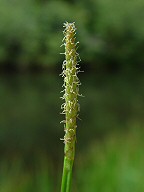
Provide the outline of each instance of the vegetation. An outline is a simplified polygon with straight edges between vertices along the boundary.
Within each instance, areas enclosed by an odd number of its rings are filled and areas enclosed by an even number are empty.
[[[123,192],[132,192],[136,191],[140,192],[144,190],[144,186],[143,182],[144,172],[143,174],[144,169],[143,164],[144,156],[142,152],[144,145],[141,134],[143,135],[143,131],[141,131],[142,127],[138,125],[131,125],[130,132],[125,132],[125,134],[119,132],[111,135],[107,137],[103,143],[100,143],[96,141],[92,143],[92,146],[84,151],[81,155],[77,161],[77,167],[75,183],[76,186],[73,191],[79,192],[77,191],[85,192],[89,191],[93,192],[97,191],[101,192],[105,192],[109,191],[112,192],[116,191]]]
[[[144,35],[143,20],[144,14],[143,10],[144,2],[141,0],[136,1],[120,0],[122,1],[114,0],[90,0],[89,2],[80,0],[78,1],[72,1],[67,2],[63,0],[57,1],[50,1],[17,0],[13,1],[0,1],[0,8],[1,15],[0,20],[0,62],[1,66],[6,66],[17,67],[21,69],[29,67],[43,66],[44,67],[58,67],[57,63],[63,62],[59,54],[62,35],[61,25],[65,20],[72,21],[76,21],[79,33],[78,38],[81,43],[81,47],[80,49],[82,60],[88,63],[91,68],[107,69],[112,68],[123,70],[136,69],[143,67],[144,58],[143,53]]]
[[[72,187],[72,191],[79,192],[85,192],[89,191],[94,192],[97,190],[101,192],[105,192],[109,191],[113,192],[117,191],[122,192],[140,192],[144,190],[144,185],[143,181],[144,173],[144,169],[143,164],[144,158],[143,147],[144,149],[143,132],[139,125],[133,125],[133,131],[129,132],[125,134],[121,133],[111,135],[105,137],[104,142],[98,141],[92,142],[90,147],[85,149],[85,151],[79,153],[76,159],[75,169],[74,174],[74,184]],[[6,160],[1,160],[0,167],[0,191],[5,192],[55,192],[59,191],[59,184],[58,179],[56,179],[55,175],[47,156],[41,154],[37,154],[38,156],[34,158],[33,165],[30,169],[26,169],[25,164],[22,158],[16,158],[10,161]],[[60,167],[56,172],[60,172]]]
[[[80,78],[83,83],[80,91],[86,95],[85,100],[81,100],[81,113],[80,118],[85,120],[77,123],[79,128],[77,129],[78,135],[77,155],[73,169],[73,180],[72,191],[77,192],[97,191],[102,192],[139,192],[144,191],[144,183],[143,185],[144,172],[143,168],[144,156],[143,150],[144,146],[144,121],[143,114],[144,104],[143,100],[144,96],[144,81],[143,70],[144,56],[143,52],[144,44],[143,12],[144,1],[140,0],[96,0],[72,0],[68,1],[62,0],[5,0],[0,2],[0,96],[1,100],[0,111],[0,192],[58,192],[61,181],[61,168],[63,156],[63,143],[58,139],[63,137],[62,130],[59,123],[61,121],[59,93],[61,90],[62,80],[58,75],[61,67],[62,59],[60,53],[63,48],[60,48],[62,36],[62,25],[66,20],[70,22],[75,21],[78,29],[78,38],[81,43],[79,50],[85,72]],[[28,70],[24,73],[8,73],[12,70],[19,70],[23,71]],[[32,69],[44,69],[42,73],[33,73],[38,71]],[[109,70],[115,72],[109,74]]]
[[[79,79],[77,75],[79,71],[78,62],[78,54],[76,50],[77,48],[76,38],[75,36],[76,32],[76,28],[74,23],[70,23],[66,22],[67,23],[64,23],[65,30],[64,31],[64,39],[65,53],[65,60],[64,60],[62,68],[63,68],[62,75],[64,78],[64,85],[63,83],[64,90],[64,94],[62,98],[65,102],[61,105],[62,111],[63,109],[62,114],[65,114],[65,120],[61,121],[64,123],[64,128],[65,134],[63,140],[65,145],[64,152],[64,157],[63,174],[62,179],[61,192],[69,192],[71,188],[72,172],[72,171],[75,155],[76,132],[77,124],[77,120],[79,109],[78,99],[79,93],[79,87],[80,83]]]
[[[97,189],[102,192],[106,190],[105,185],[112,192],[119,190],[120,192],[135,191],[141,192],[144,188],[143,179],[143,167],[144,155],[143,151],[144,145],[144,134],[143,130],[144,126],[143,113],[144,104],[143,100],[144,92],[143,86],[144,82],[144,76],[139,74],[134,76],[120,75],[100,75],[95,76],[95,73],[87,74],[84,73],[80,78],[83,83],[81,87],[81,91],[86,97],[80,101],[81,105],[81,109],[80,118],[86,119],[78,122],[78,132],[78,141],[76,153],[77,153],[74,166],[72,191],[79,192],[86,192],[88,186],[93,192]],[[5,192],[37,192],[47,190],[50,192],[58,192],[60,187],[63,153],[63,143],[58,139],[63,137],[63,130],[59,123],[61,119],[60,111],[59,107],[61,103],[59,97],[59,93],[61,90],[62,78],[55,74],[46,74],[37,75],[35,74],[0,76],[0,83],[1,106],[0,111],[0,148],[1,152],[0,167],[0,191]]]

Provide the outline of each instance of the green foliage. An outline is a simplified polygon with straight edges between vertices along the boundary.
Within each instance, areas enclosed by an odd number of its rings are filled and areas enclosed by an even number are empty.
[[[136,1],[135,0],[129,1],[102,0],[94,1],[96,0],[84,1],[80,0],[75,2],[71,1],[68,2],[64,1],[40,1],[26,0],[24,1],[20,0],[10,1],[6,0],[0,2],[0,11],[1,15],[0,20],[0,61],[1,65],[8,63],[13,66],[21,68],[25,68],[28,66],[34,66],[39,65],[45,67],[56,66],[56,63],[62,60],[60,54],[59,56],[62,34],[62,23],[66,21],[76,21],[80,43],[80,49],[82,60],[91,63],[91,67],[101,67],[108,66],[113,64],[120,68],[128,69],[133,66],[138,67],[142,66],[144,60],[143,53],[144,32],[143,21],[144,13],[143,11],[144,1],[140,0]],[[97,66],[95,66],[95,62],[97,62]]]
[[[131,125],[131,132],[124,135],[119,132],[119,134],[113,134],[109,136],[102,142],[98,142],[92,143],[92,147],[86,150],[79,158],[77,162],[76,177],[74,191],[86,192],[89,191],[93,192],[97,191],[102,192],[116,192],[114,191],[123,192],[133,192],[135,191],[140,192],[144,190],[143,178],[144,176],[144,169],[143,165],[144,157],[143,151],[144,143],[141,134],[143,135],[143,131],[140,131],[141,126],[135,125]]]
[[[10,161],[7,159],[1,159],[0,166],[0,191],[3,192],[47,192],[54,191],[53,181],[52,181],[50,168],[47,159],[46,155],[38,154],[42,156],[38,157],[35,157],[35,161],[33,163],[33,169],[32,167],[29,169],[25,167],[26,165],[22,157],[16,157]]]
[[[97,191],[95,189],[104,192],[108,190],[111,192],[119,191],[120,192],[140,192],[144,190],[143,177],[143,167],[144,155],[143,151],[144,145],[144,131],[143,133],[144,122],[143,114],[144,104],[143,100],[144,96],[144,76],[139,74],[134,76],[128,76],[116,75],[104,76],[92,74],[88,75],[84,73],[81,77],[83,84],[80,91],[86,95],[85,99],[81,99],[81,103],[80,124],[82,128],[77,128],[78,136],[77,155],[74,168],[74,181],[73,192]],[[56,192],[59,190],[62,164],[63,144],[59,139],[63,136],[62,132],[63,126],[60,127],[61,116],[59,107],[61,103],[59,97],[59,92],[61,91],[62,79],[56,75],[47,73],[40,75],[9,75],[0,77],[0,96],[1,100],[0,115],[0,150],[1,154],[0,163],[0,191],[5,192],[45,192],[45,190],[52,192]],[[129,134],[126,133],[129,129]]]
[[[90,148],[85,148],[84,152],[79,152],[76,159],[75,170],[74,178],[75,178],[73,187],[71,191],[78,192],[85,192],[89,191],[93,192],[97,191],[102,192],[116,192],[114,191],[123,192],[140,192],[144,190],[144,185],[143,181],[144,175],[144,168],[143,164],[144,160],[144,155],[143,151],[144,145],[143,137],[144,133],[141,126],[137,124],[130,124],[131,132],[123,133],[118,132],[105,137],[103,140],[99,141],[92,142]],[[57,192],[59,189],[59,185],[58,181],[54,175],[53,170],[46,154],[44,153],[37,153],[37,156],[33,157],[32,166],[28,167],[28,162],[22,157],[24,156],[19,157],[17,156],[9,161],[9,158],[1,159],[0,166],[0,191],[3,192]],[[57,170],[60,172],[60,169]],[[30,156],[28,159],[30,160]]]

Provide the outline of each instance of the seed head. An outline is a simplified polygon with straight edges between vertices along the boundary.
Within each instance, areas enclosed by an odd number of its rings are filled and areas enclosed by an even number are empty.
[[[79,55],[77,52],[77,44],[80,42],[76,42],[76,30],[75,23],[71,23],[65,22],[64,24],[64,28],[65,28],[63,32],[64,33],[63,44],[65,48],[65,52],[63,54],[65,55],[65,59],[62,66],[62,74],[61,74],[64,79],[64,85],[63,83],[64,90],[64,94],[62,98],[65,102],[63,103],[61,107],[63,111],[62,110],[62,114],[65,114],[65,120],[63,121],[65,125],[65,130],[64,143],[68,145],[65,150],[65,154],[70,158],[74,158],[74,154],[70,155],[72,153],[69,153],[70,148],[73,148],[76,140],[76,118],[77,118],[80,107],[78,103],[78,96],[80,96],[79,92],[79,88],[80,82],[78,76],[77,76],[79,71],[80,73],[79,66]]]

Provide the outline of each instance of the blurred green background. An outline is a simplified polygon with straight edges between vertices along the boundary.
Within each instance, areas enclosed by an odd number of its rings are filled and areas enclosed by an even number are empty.
[[[60,113],[60,107],[62,103],[60,99],[63,81],[59,75],[61,72],[61,66],[64,59],[63,55],[58,54],[64,50],[60,47],[63,37],[63,23],[66,21],[71,22],[75,21],[77,28],[77,40],[80,41],[79,52],[81,59],[81,69],[86,72],[78,75],[82,83],[80,90],[85,97],[80,99],[81,110],[80,115],[82,121],[78,120],[76,155],[73,177],[72,191],[77,192],[144,192],[144,184],[143,180],[144,176],[144,129],[144,46],[144,1],[140,0],[82,0],[59,0],[55,1],[41,0],[0,0],[0,6],[0,124],[0,192],[55,192],[60,191],[60,187],[63,162],[63,143],[59,140],[64,136],[63,127],[59,122],[64,118]]]

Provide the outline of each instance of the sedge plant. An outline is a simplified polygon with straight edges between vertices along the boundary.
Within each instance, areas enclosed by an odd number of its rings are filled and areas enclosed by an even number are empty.
[[[78,77],[77,75],[79,71],[80,73],[79,66],[79,55],[77,52],[77,44],[80,42],[76,42],[76,30],[75,23],[70,23],[66,22],[65,24],[64,22],[64,28],[65,28],[63,32],[64,34],[63,44],[65,48],[65,59],[62,66],[62,75],[64,79],[64,85],[63,83],[64,91],[63,89],[64,94],[62,98],[64,102],[61,107],[62,109],[62,114],[65,114],[65,120],[61,121],[64,123],[64,128],[65,134],[63,140],[65,145],[64,148],[64,158],[63,171],[61,187],[61,192],[69,192],[71,187],[72,174],[72,170],[74,161],[75,154],[76,132],[77,125],[76,121],[78,116],[79,109],[80,109],[78,101],[78,96],[80,96],[79,92],[79,88],[80,82]]]

